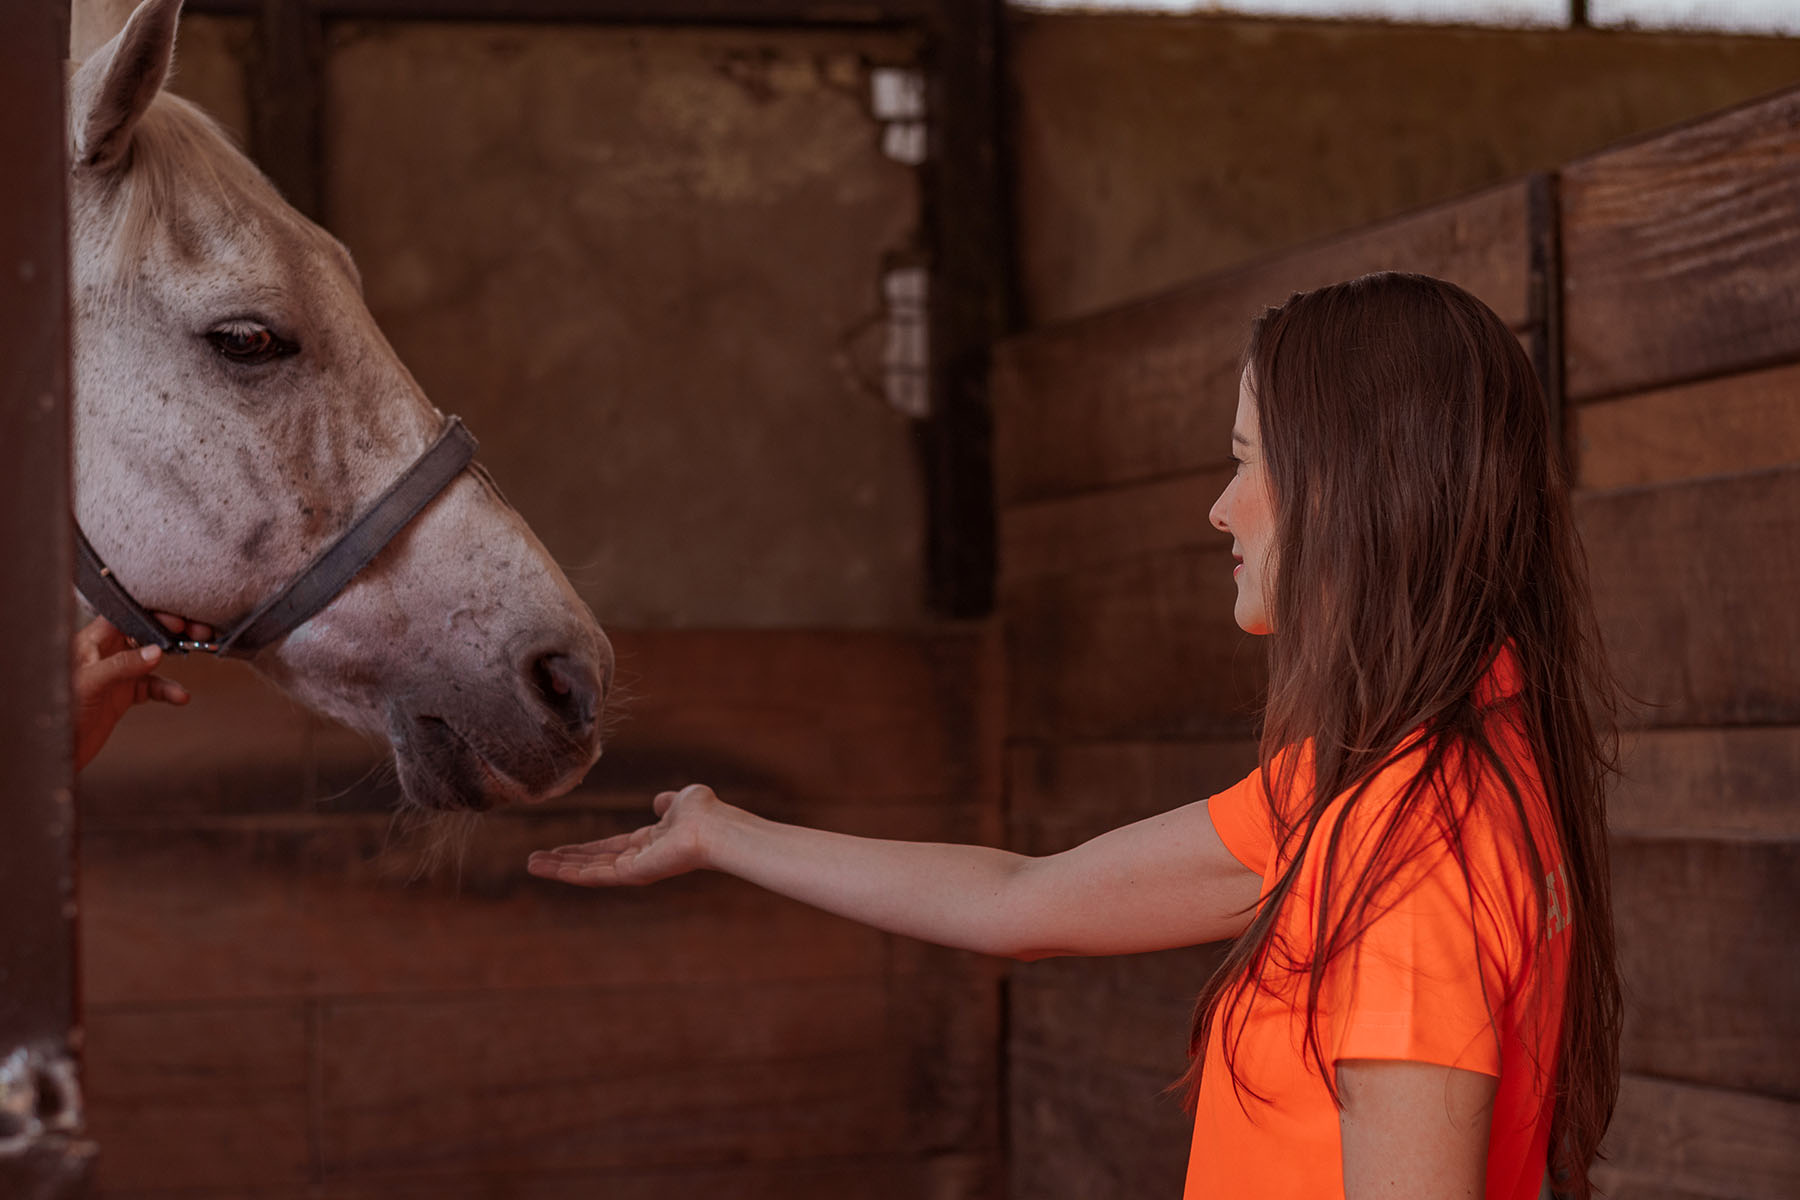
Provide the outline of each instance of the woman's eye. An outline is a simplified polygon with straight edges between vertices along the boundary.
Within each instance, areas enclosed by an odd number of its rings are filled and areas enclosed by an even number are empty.
[[[206,336],[213,347],[221,356],[234,362],[252,364],[264,362],[295,352],[298,348],[274,334],[269,328],[257,322],[240,320],[225,323],[211,330]]]

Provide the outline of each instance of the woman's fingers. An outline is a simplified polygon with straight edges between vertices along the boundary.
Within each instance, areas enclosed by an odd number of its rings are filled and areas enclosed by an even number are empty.
[[[96,617],[76,633],[72,641],[72,651],[75,665],[82,666],[94,663],[125,648],[126,640],[121,632],[104,617]]]
[[[203,623],[191,621],[178,615],[159,611],[155,615],[159,622],[171,632],[189,640],[206,642],[213,640],[214,632],[211,626]]]
[[[133,652],[114,652],[98,659],[79,664],[76,675],[77,701],[86,701],[107,689],[128,680],[134,680],[149,674],[161,660],[162,655],[159,648],[152,646]]]
[[[618,854],[568,854],[540,851],[532,854],[527,863],[528,873],[568,883],[586,886],[601,886],[626,882],[619,877],[617,870]]]
[[[626,848],[634,840],[647,833],[652,827],[646,826],[641,829],[586,843],[559,846],[547,851],[539,851],[534,853],[564,855],[589,855],[601,853],[615,853]]]
[[[152,675],[147,679],[148,698],[163,703],[179,706],[187,704],[191,697],[181,684],[165,677]]]

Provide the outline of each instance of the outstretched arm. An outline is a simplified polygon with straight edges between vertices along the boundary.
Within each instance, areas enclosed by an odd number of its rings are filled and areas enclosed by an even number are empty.
[[[781,824],[724,804],[706,787],[694,786],[654,799],[660,822],[629,834],[531,855],[531,873],[583,886],[640,885],[697,869],[719,870],[833,913],[886,930],[957,948],[1016,958],[1137,953],[1233,937],[1247,924],[1262,881],[1227,852],[1202,801],[1109,832],[1061,854],[1034,858],[986,847],[877,840]]]

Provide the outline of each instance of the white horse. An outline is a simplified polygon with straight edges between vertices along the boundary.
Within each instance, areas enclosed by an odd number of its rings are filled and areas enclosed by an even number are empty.
[[[76,518],[113,575],[141,604],[226,628],[281,590],[419,457],[445,424],[377,328],[345,247],[290,206],[199,109],[161,90],[173,53],[180,0],[144,0],[119,34],[73,71],[69,91]],[[431,809],[476,809],[567,792],[597,760],[613,653],[601,629],[537,539],[483,473],[463,470],[325,608],[254,654],[254,666],[308,706],[391,741],[407,800]]]

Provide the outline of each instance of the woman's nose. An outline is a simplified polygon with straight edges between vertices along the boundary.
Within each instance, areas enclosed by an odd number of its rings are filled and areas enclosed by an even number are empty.
[[[1225,489],[1209,511],[1209,521],[1211,525],[1222,532],[1230,533],[1230,528],[1225,516],[1227,499],[1230,493],[1230,487],[1228,483]]]

